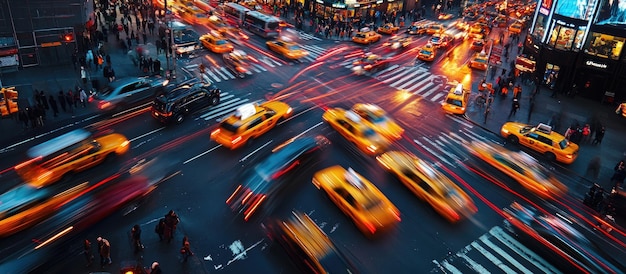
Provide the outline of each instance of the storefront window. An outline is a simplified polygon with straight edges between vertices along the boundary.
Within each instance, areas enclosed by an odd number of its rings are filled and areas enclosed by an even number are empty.
[[[592,33],[587,45],[585,47],[584,51],[588,54],[600,57],[613,59],[614,60],[618,60],[624,44],[626,40],[625,38],[619,37],[598,33]]]
[[[597,0],[559,0],[556,5],[555,12],[557,14],[572,18],[585,20],[589,20],[593,14],[594,8],[596,4]]]
[[[596,17],[595,24],[600,25],[611,24],[620,25],[626,24],[626,5],[624,1],[612,0],[601,0],[601,3],[598,7],[598,11]]]
[[[546,68],[544,75],[543,80],[546,85],[552,89],[555,87],[559,75],[560,67],[558,66],[553,64],[547,63]]]
[[[553,30],[549,41],[549,45],[557,49],[564,50],[569,50],[572,46],[572,42],[573,44],[575,30],[571,28],[563,26],[557,26]]]
[[[541,41],[543,38],[545,31],[545,27],[547,23],[548,17],[540,14],[537,18],[533,31],[532,36],[537,40]]]

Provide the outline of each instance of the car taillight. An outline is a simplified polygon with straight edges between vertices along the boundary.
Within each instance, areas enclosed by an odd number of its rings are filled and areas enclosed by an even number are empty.
[[[372,66],[371,65],[367,65],[363,68],[367,70],[368,70],[372,68]]]
[[[226,204],[230,204],[230,203],[232,200],[242,187],[242,185],[239,185],[236,189],[226,201]]]
[[[257,195],[252,205],[252,207],[249,207],[244,213],[244,220],[247,221],[250,217],[256,210],[261,203],[266,199],[266,195],[262,194],[263,195]]]
[[[107,101],[100,101],[98,104],[98,108],[103,110],[109,108],[111,105],[111,103]]]
[[[241,73],[245,73],[246,71],[246,69],[240,66],[237,66],[236,69],[237,72]]]
[[[372,223],[366,221],[364,224],[370,233],[373,234],[375,233],[377,229],[376,228]]]
[[[393,208],[389,208],[389,210],[397,221],[400,222],[401,220],[400,214],[397,210]]]
[[[240,136],[236,136],[238,137],[233,137],[232,141],[231,139],[231,144],[233,144],[233,145],[241,141],[242,139],[242,137]]]

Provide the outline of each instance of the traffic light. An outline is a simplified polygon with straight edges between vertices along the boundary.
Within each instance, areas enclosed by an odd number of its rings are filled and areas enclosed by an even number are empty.
[[[74,33],[67,33],[62,36],[63,42],[69,43],[67,42],[73,42],[74,40]]]

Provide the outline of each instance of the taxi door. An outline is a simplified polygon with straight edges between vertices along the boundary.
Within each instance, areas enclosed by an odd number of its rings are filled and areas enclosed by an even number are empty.
[[[263,115],[263,121],[264,119],[263,125],[261,129],[263,131],[260,133],[264,133],[268,131],[272,128],[273,128],[276,121],[274,115],[275,117],[275,113],[265,112]]]
[[[466,109],[467,109],[468,103],[469,105],[469,100],[471,91],[467,90],[464,90],[463,95],[463,103],[462,107]]]

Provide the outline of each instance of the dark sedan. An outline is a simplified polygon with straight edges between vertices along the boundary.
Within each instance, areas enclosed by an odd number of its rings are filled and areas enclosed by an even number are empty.
[[[105,87],[89,97],[89,101],[96,103],[98,108],[105,111],[119,111],[138,103],[152,99],[165,92],[169,81],[160,77],[128,77],[113,81]]]
[[[581,226],[577,221],[570,218],[564,214],[544,215],[534,208],[524,206],[516,202],[508,208],[504,208],[504,212],[507,217],[505,224],[510,231],[522,242],[541,256],[548,259],[558,268],[566,273],[622,273],[626,266],[619,262],[618,258],[626,258],[623,250],[608,251],[604,249],[611,247],[610,243],[595,231]]]
[[[288,180],[282,178],[288,173],[298,167],[303,166],[315,157],[316,152],[330,144],[327,138],[323,136],[317,136],[315,137],[305,137],[293,139],[286,142],[273,149],[271,154],[257,164],[248,168],[244,171],[236,189],[226,201],[226,202],[236,214],[243,214],[244,221],[248,221],[252,215],[256,212],[261,204],[267,199],[272,197],[280,190],[286,187]]]

